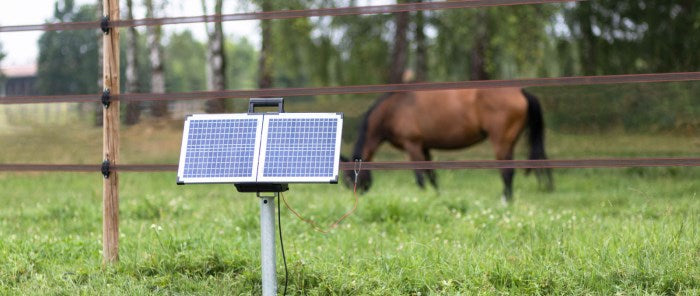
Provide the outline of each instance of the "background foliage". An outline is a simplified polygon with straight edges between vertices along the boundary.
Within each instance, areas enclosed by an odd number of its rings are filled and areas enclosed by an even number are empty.
[[[683,71],[699,71],[700,56],[696,54],[700,39],[691,37],[700,34],[700,5],[692,0],[651,0],[629,1],[602,0],[563,4],[535,5],[426,12],[426,58],[428,62],[427,80],[448,81],[489,78],[494,79]],[[394,15],[370,15],[272,20],[270,63],[273,87],[298,87],[385,83],[392,58],[393,36],[396,29]],[[595,87],[537,89],[535,93],[543,96],[551,128],[572,131],[623,129],[633,131],[697,131],[699,127],[698,87],[688,84],[676,84],[665,88],[648,91],[651,86]],[[94,91],[98,67],[96,33],[89,31],[46,32],[40,41],[39,76],[40,91],[45,94],[89,93]],[[171,32],[166,38],[165,68],[167,92],[206,90],[206,41],[196,40],[188,30]],[[259,50],[245,38],[227,38],[227,85],[231,88],[256,88]],[[64,5],[57,5],[53,21],[85,21],[94,19],[95,5],[76,7],[71,0],[58,0]],[[296,0],[270,3],[271,10],[355,5],[351,0]],[[414,70],[418,52],[416,48],[416,15],[412,13],[408,27],[408,70]],[[140,61],[148,61],[144,39],[140,38]],[[248,8],[258,10],[267,0],[249,1]],[[142,77],[148,77],[148,65],[144,62],[139,67]],[[482,77],[474,77],[479,70]]]

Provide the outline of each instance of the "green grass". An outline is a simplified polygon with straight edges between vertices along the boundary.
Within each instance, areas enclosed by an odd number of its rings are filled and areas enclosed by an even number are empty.
[[[557,192],[539,193],[533,177],[517,176],[515,205],[506,209],[499,204],[500,181],[494,171],[439,172],[441,191],[420,191],[412,183],[412,176],[405,172],[377,172],[375,189],[361,197],[357,212],[329,234],[317,233],[283,207],[282,217],[290,274],[290,294],[328,295],[387,294],[700,294],[700,228],[699,169],[662,169],[564,170],[557,172]],[[0,289],[3,294],[260,294],[258,201],[254,196],[236,193],[232,186],[175,186],[173,174],[121,174],[120,264],[106,268],[101,267],[101,177],[84,174],[1,174],[0,179],[3,188],[0,221]],[[353,194],[337,185],[296,185],[286,195],[292,207],[321,224],[329,224],[352,206]],[[282,264],[278,261],[279,282],[283,282]]]
[[[318,295],[535,294],[611,295],[664,294],[699,295],[700,289],[700,168],[640,168],[628,169],[555,170],[556,192],[538,192],[534,176],[515,175],[515,204],[509,207],[500,206],[500,179],[494,170],[439,171],[440,191],[417,189],[410,172],[375,172],[375,185],[369,193],[361,196],[357,211],[329,234],[317,233],[283,207],[282,218],[290,277],[290,294]],[[255,196],[236,193],[232,185],[175,186],[175,174],[120,174],[120,263],[109,267],[101,266],[101,176],[97,174],[0,173],[0,294],[87,295],[194,294],[260,294],[259,205]],[[635,157],[650,156],[696,156],[700,146],[699,138],[668,135],[571,135],[550,133],[548,145],[551,158]],[[74,128],[61,135],[47,130],[1,135],[0,163],[21,162],[90,163],[99,162],[100,129]],[[353,206],[353,194],[339,185],[296,185],[285,195],[293,208],[322,225],[330,224]],[[140,127],[122,130],[124,162],[175,162],[179,148],[179,126],[166,125],[155,128]],[[440,153],[438,159],[491,158],[489,145],[480,145],[468,151]],[[385,147],[381,159],[400,159],[405,157]],[[278,252],[278,281],[283,284],[284,274]]]

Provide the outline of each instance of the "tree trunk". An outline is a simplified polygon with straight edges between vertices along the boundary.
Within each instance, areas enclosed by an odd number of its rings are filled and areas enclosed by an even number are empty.
[[[138,59],[137,55],[138,51],[138,33],[135,27],[130,27],[127,32],[127,41],[126,56],[127,60],[126,73],[126,89],[125,93],[136,93],[141,92],[138,71]],[[125,125],[133,125],[139,122],[141,113],[140,102],[136,101],[126,102]],[[126,0],[127,10],[127,19],[132,20],[134,19],[133,12],[133,0]]]
[[[395,84],[402,83],[406,65],[408,44],[407,39],[407,31],[409,20],[409,16],[407,12],[395,13],[395,28],[394,45],[393,49],[388,83]]]
[[[580,62],[584,73],[584,75],[597,75],[597,54],[596,37],[593,32],[593,21],[592,23],[593,13],[592,4],[585,1],[577,4],[581,6],[582,10],[580,15],[581,19],[580,26],[582,37],[582,41],[581,58]]]
[[[488,17],[485,11],[482,10],[477,12],[476,23],[477,27],[472,46],[471,53],[470,76],[470,80],[488,80],[490,76],[486,68],[486,50],[488,43]]]
[[[97,48],[98,56],[98,70],[97,89],[101,90],[100,93],[103,91],[103,57],[101,53],[103,52],[102,36],[100,35],[96,41],[98,45],[98,50]],[[101,103],[94,104],[93,122],[95,126],[102,126],[103,122],[103,107]],[[97,0],[97,8],[97,19],[102,19],[103,15],[102,9],[103,5],[103,0]],[[102,34],[101,30],[100,34]]]
[[[273,86],[272,71],[270,63],[270,58],[272,49],[271,30],[271,20],[262,20],[261,23],[262,38],[261,43],[261,49],[259,61],[258,80],[258,88],[269,88]],[[262,11],[272,11],[272,5],[271,0],[262,0]]]
[[[147,29],[147,41],[149,45],[151,68],[151,93],[165,93],[165,84],[163,58],[163,49],[161,43],[161,35],[162,31],[160,26],[149,26]],[[168,108],[167,101],[153,101],[150,108],[152,117],[165,117],[168,113]],[[147,12],[146,18],[153,18],[155,17],[153,0],[145,0]]]
[[[424,30],[425,22],[424,15],[424,11],[418,11],[416,15],[415,27],[416,49],[416,72],[415,76],[416,80],[422,82],[427,80],[428,65],[427,58],[426,38]],[[421,0],[415,0],[416,3],[420,3],[424,1]]]
[[[207,53],[209,74],[207,78],[209,90],[226,90],[226,63],[224,43],[223,27],[222,22],[214,22],[213,24],[205,23],[208,36],[208,55]],[[224,99],[211,99],[206,102],[205,109],[207,113],[222,113],[226,111],[226,108]],[[214,13],[218,15],[222,15],[223,4],[223,0],[216,0]],[[201,0],[203,12],[207,16],[206,0]]]

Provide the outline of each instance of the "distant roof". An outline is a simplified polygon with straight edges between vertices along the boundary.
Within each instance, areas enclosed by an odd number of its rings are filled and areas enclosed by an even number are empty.
[[[10,78],[23,77],[27,77],[36,76],[37,74],[37,65],[33,64],[35,65],[17,66],[13,66],[5,68],[0,69],[0,70],[6,77]]]

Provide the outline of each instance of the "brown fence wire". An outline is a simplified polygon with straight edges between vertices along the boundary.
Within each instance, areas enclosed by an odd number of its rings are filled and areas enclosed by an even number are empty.
[[[208,22],[221,22],[272,19],[285,19],[330,16],[360,15],[439,10],[522,5],[574,2],[587,0],[462,0],[460,1],[453,1],[397,4],[370,6],[327,8],[296,10],[287,10],[263,12],[255,12],[215,15],[158,18],[110,21],[107,28],[146,26],[154,26]],[[92,29],[101,29],[101,21],[92,22],[72,22],[26,25],[0,26],[0,32],[46,31]]]
[[[457,161],[430,161],[408,162],[340,162],[340,170],[440,170],[487,169],[515,168],[520,169],[530,168],[534,169],[541,168],[619,168],[642,167],[695,167],[700,166],[700,158],[607,158],[605,159],[580,159],[558,160],[479,160]],[[101,165],[50,164],[0,164],[0,172],[101,172]],[[178,164],[123,164],[110,167],[110,171],[127,172],[177,172]]]
[[[150,93],[141,93],[123,94],[112,96],[112,100],[129,101],[191,100],[263,97],[286,97],[326,95],[421,91],[455,89],[478,89],[491,88],[549,86],[561,86],[605,84],[644,83],[694,81],[700,80],[700,72],[677,72],[671,73],[634,74],[593,76],[582,76],[551,78],[535,78],[525,79],[440,82],[393,84],[360,85],[305,88],[282,88],[242,90],[208,91],[158,94]],[[80,102],[101,102],[101,95],[80,94],[82,95],[27,96],[0,97],[0,104],[18,104]]]

